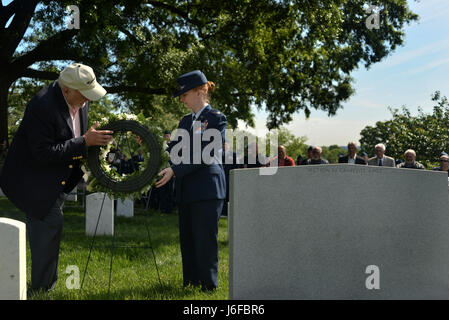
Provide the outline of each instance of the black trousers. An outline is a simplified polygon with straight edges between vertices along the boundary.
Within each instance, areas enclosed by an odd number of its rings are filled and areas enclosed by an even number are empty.
[[[159,188],[159,207],[161,211],[161,212],[166,213],[168,214],[172,212],[173,208],[174,199],[173,195],[174,191],[174,180],[170,179],[165,185]]]
[[[218,223],[222,210],[224,200],[219,199],[215,200],[200,201],[192,203],[179,205],[179,218],[180,238],[183,272],[184,285],[199,285],[206,290],[211,290],[217,288],[218,258]]]
[[[56,284],[58,276],[58,261],[63,224],[63,214],[62,210],[66,196],[66,193],[61,193],[53,206],[47,215],[41,219],[27,216],[27,231],[29,239],[32,265],[31,266],[31,284],[30,291],[36,291],[41,290],[48,291],[53,289]]]

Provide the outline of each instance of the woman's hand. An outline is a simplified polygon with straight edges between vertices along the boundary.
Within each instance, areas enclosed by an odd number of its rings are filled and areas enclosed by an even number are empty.
[[[158,173],[158,176],[164,176],[159,180],[155,183],[156,188],[159,188],[166,184],[174,175],[174,172],[172,168],[170,167],[167,168]]]

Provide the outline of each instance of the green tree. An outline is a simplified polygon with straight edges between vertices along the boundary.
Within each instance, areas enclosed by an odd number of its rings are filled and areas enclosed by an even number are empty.
[[[435,104],[432,113],[425,113],[421,107],[418,108],[418,114],[414,117],[407,107],[403,106],[402,109],[389,109],[392,113],[392,119],[383,122],[379,121],[373,126],[367,126],[361,132],[361,143],[362,149],[372,151],[377,143],[385,143],[387,150],[387,154],[396,158],[403,159],[404,152],[408,149],[413,149],[417,154],[417,160],[429,167],[433,166],[437,162],[442,151],[449,151],[449,103],[447,98],[438,91],[431,95],[431,99]]]
[[[330,146],[322,146],[322,158],[323,158],[329,161],[329,163],[338,163],[338,159],[340,155],[348,154],[347,153],[347,151],[337,145],[332,145]]]
[[[362,64],[368,67],[386,57],[405,41],[404,26],[418,18],[408,8],[406,0],[374,0],[370,2],[380,8],[381,28],[369,30],[364,23],[369,15],[365,10],[368,6],[364,0],[307,1],[301,0],[218,1],[144,0],[13,0],[7,5],[0,4],[0,109],[0,140],[7,138],[8,112],[8,92],[15,81],[23,77],[45,80],[55,80],[62,65],[75,61],[93,66],[100,83],[111,93],[117,93],[119,109],[123,105],[135,112],[141,110],[148,116],[160,116],[153,96],[169,94],[173,91],[176,77],[180,74],[198,68],[219,85],[211,103],[226,114],[232,127],[236,127],[239,118],[253,126],[252,104],[269,112],[268,127],[275,128],[290,121],[294,113],[302,110],[308,117],[312,109],[326,110],[332,116],[353,93],[350,74]],[[67,5],[77,5],[80,10],[80,29],[68,29],[65,23],[69,15],[66,11]],[[163,112],[178,113],[181,107],[169,104]]]
[[[305,143],[308,138],[304,136],[298,137],[296,136],[290,131],[286,128],[283,127],[277,130],[278,140],[278,144],[285,146],[286,150],[286,154],[291,157],[296,161],[299,154],[304,158],[307,154],[307,150],[308,146]]]

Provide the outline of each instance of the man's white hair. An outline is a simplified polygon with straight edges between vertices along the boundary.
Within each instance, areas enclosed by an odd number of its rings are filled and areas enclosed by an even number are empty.
[[[380,143],[375,145],[375,149],[380,148],[385,152],[386,148],[384,144]]]
[[[404,156],[409,153],[413,154],[416,158],[416,153],[413,149],[409,149],[404,152]]]

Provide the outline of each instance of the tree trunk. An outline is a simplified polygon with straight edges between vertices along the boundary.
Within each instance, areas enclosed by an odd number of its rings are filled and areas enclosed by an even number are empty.
[[[0,78],[0,174],[1,172],[6,155],[7,150],[9,146],[8,133],[8,91],[10,83],[4,79]]]
[[[4,79],[0,79],[0,143],[1,145],[4,141],[6,141],[6,145],[9,145],[8,134],[8,91],[10,84],[9,82]]]

